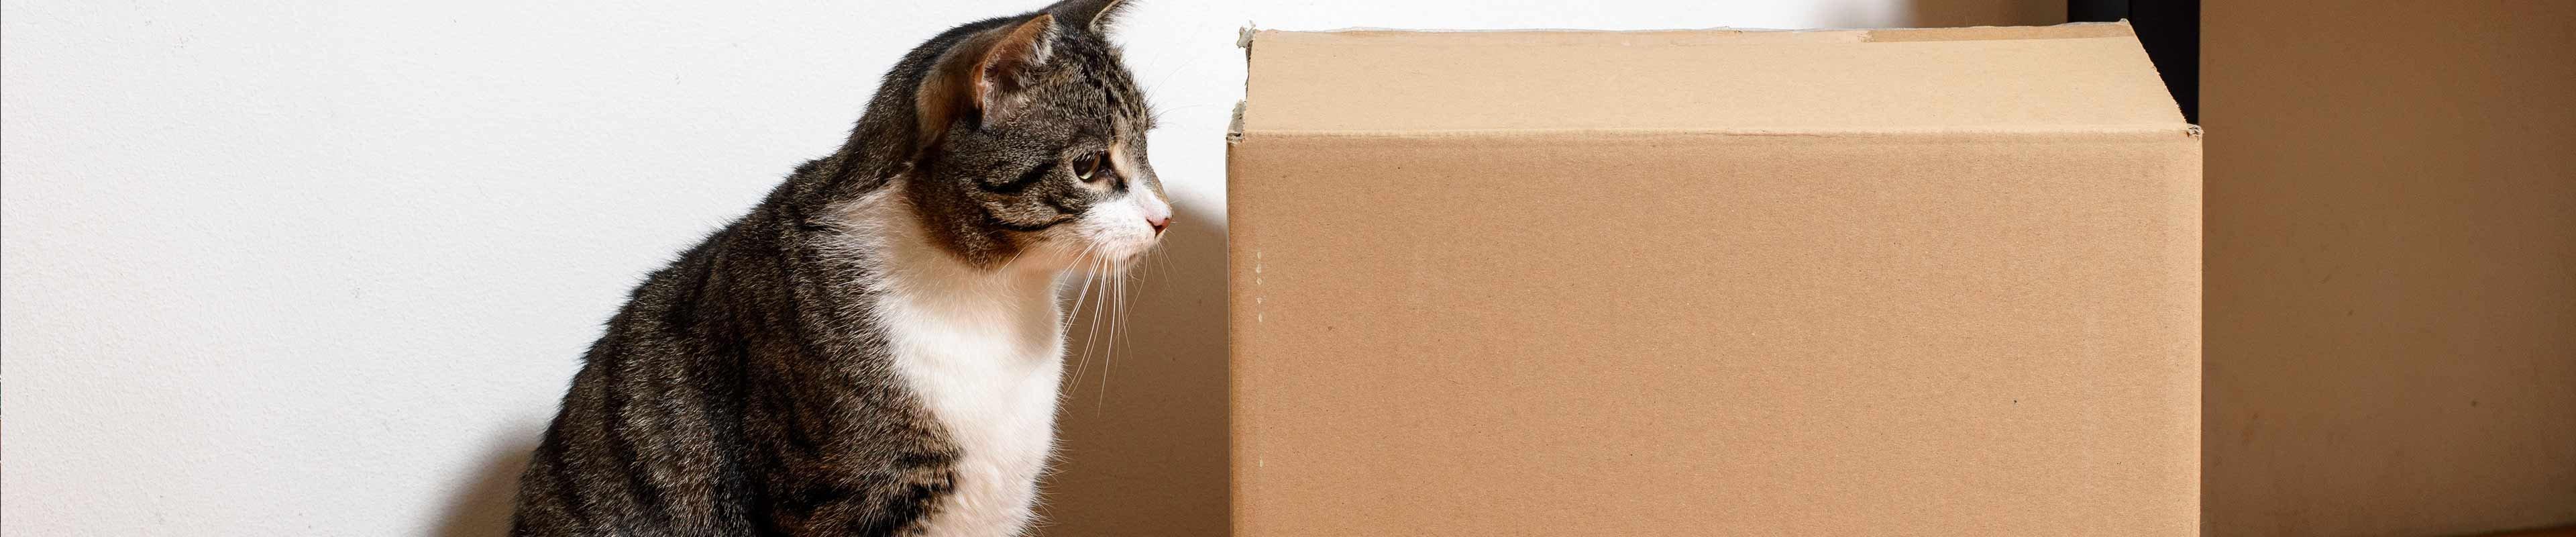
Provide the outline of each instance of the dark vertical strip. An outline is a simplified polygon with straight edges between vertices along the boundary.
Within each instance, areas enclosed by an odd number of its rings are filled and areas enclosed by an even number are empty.
[[[2197,124],[2199,76],[2199,0],[2069,0],[2067,9],[2069,22],[2106,22],[2127,19],[2133,24],[2144,47],[2187,120]]]
[[[2068,0],[2067,12],[2069,22],[2110,22],[2130,18],[2132,4],[2131,0]],[[2156,0],[2146,0],[2152,2]]]

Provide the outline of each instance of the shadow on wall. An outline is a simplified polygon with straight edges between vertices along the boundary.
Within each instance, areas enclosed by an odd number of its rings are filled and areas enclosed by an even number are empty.
[[[521,473],[527,466],[542,434],[542,428],[521,428],[495,441],[481,463],[469,470],[475,478],[448,502],[435,529],[430,532],[430,537],[500,537],[508,533],[515,506],[514,501]]]
[[[1069,332],[1068,379],[1059,416],[1059,458],[1044,485],[1043,525],[1031,534],[1049,536],[1134,535],[1225,535],[1229,530],[1227,369],[1226,230],[1214,215],[1181,207],[1159,253],[1146,259],[1129,280],[1127,316],[1116,320],[1115,351],[1109,351],[1110,325],[1083,312]],[[1095,340],[1088,352],[1083,349],[1086,336]]]

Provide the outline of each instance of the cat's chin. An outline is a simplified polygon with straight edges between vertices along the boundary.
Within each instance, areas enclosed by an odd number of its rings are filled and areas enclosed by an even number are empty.
[[[1064,245],[1060,243],[1045,244],[1028,250],[1011,264],[1019,269],[1046,273],[1107,274],[1123,273],[1160,243],[1158,239],[1102,244]]]

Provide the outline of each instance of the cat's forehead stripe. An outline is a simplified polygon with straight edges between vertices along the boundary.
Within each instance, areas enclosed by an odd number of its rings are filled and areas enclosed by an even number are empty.
[[[1107,99],[1115,114],[1119,115],[1146,131],[1152,128],[1153,120],[1149,107],[1145,101],[1131,94],[1130,90],[1135,88],[1133,80],[1125,70],[1114,64],[1095,66],[1086,65],[1084,71],[1088,72],[1096,86]]]

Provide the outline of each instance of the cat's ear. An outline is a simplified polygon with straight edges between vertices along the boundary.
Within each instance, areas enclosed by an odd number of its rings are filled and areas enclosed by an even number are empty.
[[[1105,30],[1124,9],[1134,2],[1127,0],[1063,0],[1048,7],[1045,11],[1055,14],[1070,23],[1077,24],[1095,34],[1106,34]]]
[[[1011,117],[1025,104],[1025,91],[1034,83],[1037,72],[1045,66],[1058,33],[1053,14],[1039,14],[1030,20],[989,30],[963,41],[944,55],[925,79],[917,97],[917,109],[925,142],[935,138],[956,120],[973,117],[979,127],[989,126]]]

